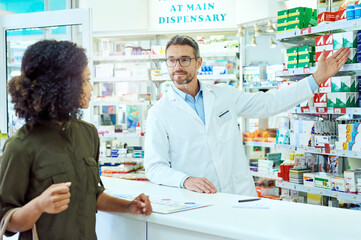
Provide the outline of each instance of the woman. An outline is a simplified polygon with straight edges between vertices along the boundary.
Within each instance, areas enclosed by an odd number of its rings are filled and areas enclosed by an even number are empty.
[[[99,146],[99,140],[96,128],[92,125],[78,119],[80,108],[88,108],[93,88],[90,82],[90,73],[84,49],[78,47],[73,43],[65,41],[44,40],[34,44],[27,49],[23,57],[21,69],[22,75],[11,79],[8,86],[17,115],[26,120],[26,124],[7,142],[2,159],[0,174],[0,218],[11,208],[21,207],[13,216],[7,228],[7,236],[20,231],[20,239],[31,239],[31,228],[36,223],[39,239],[96,239],[95,226],[95,215],[97,210],[117,212],[127,212],[138,214],[149,215],[152,211],[151,205],[147,196],[141,194],[131,202],[113,197],[105,193],[100,179],[98,166]]]

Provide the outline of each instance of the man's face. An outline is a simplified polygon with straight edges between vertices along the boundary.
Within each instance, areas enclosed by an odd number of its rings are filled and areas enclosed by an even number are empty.
[[[168,60],[181,59],[175,62],[177,64],[173,67],[167,67],[171,79],[175,85],[184,85],[189,83],[197,79],[196,75],[197,69],[201,66],[202,58],[195,59],[194,51],[192,47],[187,45],[171,45],[166,52],[166,56]],[[187,61],[184,61],[184,59],[187,60],[187,57],[190,62],[189,66],[182,66],[182,65],[187,65]]]

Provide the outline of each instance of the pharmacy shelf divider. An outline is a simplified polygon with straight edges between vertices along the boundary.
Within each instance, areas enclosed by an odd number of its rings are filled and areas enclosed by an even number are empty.
[[[277,187],[289,189],[304,192],[332,197],[333,197],[346,200],[355,201],[361,202],[361,195],[356,194],[339,192],[326,189],[324,189],[313,187],[305,186],[301,184],[297,184],[283,181],[276,181],[276,185]]]

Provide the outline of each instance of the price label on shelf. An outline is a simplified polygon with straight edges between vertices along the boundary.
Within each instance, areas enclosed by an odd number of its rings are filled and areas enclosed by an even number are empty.
[[[318,153],[322,153],[322,149],[320,148],[315,148],[315,152]]]
[[[320,195],[324,195],[324,191],[323,190],[319,190],[318,193]]]
[[[310,107],[306,106],[302,107],[301,108],[301,112],[304,113],[309,113],[310,111]]]
[[[334,107],[334,109],[333,109],[335,114],[346,114],[346,108],[342,107]]]
[[[293,190],[296,190],[297,188],[298,187],[294,184],[293,186]]]
[[[311,188],[310,187],[306,187],[306,191],[309,192],[311,192]]]
[[[358,26],[359,24],[358,20],[356,20],[352,22],[352,26]]]
[[[306,74],[307,74],[311,73],[310,68],[311,67],[304,67],[303,69],[303,73]]]
[[[351,157],[360,157],[361,156],[360,152],[356,151],[351,151]]]
[[[354,194],[352,194],[352,198],[353,200],[357,200],[358,199],[358,195]]]
[[[304,151],[309,151],[309,147],[307,146],[305,146],[304,149]]]
[[[316,107],[316,112],[321,113],[326,113],[327,111],[327,107]]]
[[[327,30],[331,30],[331,24],[326,24],[325,30],[326,29]]]
[[[345,157],[349,154],[346,154],[349,152],[345,151],[341,151],[341,154],[340,155]]]
[[[289,75],[289,73],[288,69],[283,69],[283,75]]]
[[[361,112],[359,108],[352,108],[352,114],[359,114]]]
[[[337,154],[336,150],[330,150],[330,154],[333,155],[337,155]]]
[[[306,34],[310,34],[311,32],[311,27],[306,27],[308,28],[304,28],[300,29],[300,34],[302,35]]]
[[[333,192],[333,197],[334,197],[338,198],[339,196],[339,192]]]
[[[293,151],[295,150],[295,147],[291,146],[290,147],[289,145],[288,150]]]

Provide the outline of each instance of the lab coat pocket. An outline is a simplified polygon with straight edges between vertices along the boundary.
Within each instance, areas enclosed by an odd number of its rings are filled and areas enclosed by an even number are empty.
[[[100,182],[99,169],[98,164],[94,158],[92,157],[83,157],[83,161],[84,160],[86,164],[87,182],[86,180],[87,185],[87,189],[88,193],[93,194],[95,193],[99,182]]]
[[[221,112],[215,117],[217,118],[218,128],[215,128],[215,131],[217,131],[218,140],[221,142],[228,142],[234,139],[237,135],[238,127],[237,122],[231,110],[225,110]]]

